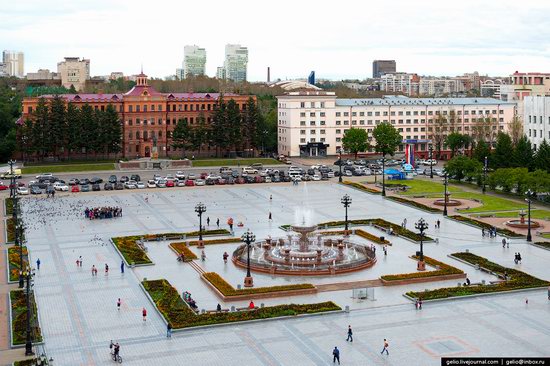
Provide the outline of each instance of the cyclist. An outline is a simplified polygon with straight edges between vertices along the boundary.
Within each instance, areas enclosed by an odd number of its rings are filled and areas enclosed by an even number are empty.
[[[120,346],[117,341],[117,343],[114,344],[114,359],[115,361],[119,359]]]

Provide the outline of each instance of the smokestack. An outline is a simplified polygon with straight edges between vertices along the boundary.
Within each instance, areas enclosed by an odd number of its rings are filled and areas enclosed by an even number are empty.
[[[268,65],[267,70],[267,83],[271,82],[270,81],[270,68]]]

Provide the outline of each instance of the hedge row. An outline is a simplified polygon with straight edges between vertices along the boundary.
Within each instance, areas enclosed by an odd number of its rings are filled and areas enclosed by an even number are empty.
[[[550,242],[544,242],[540,241],[542,242],[535,242],[534,244],[541,246],[547,249],[550,249]]]
[[[198,315],[188,307],[179,295],[176,289],[165,279],[149,281],[143,281],[142,284],[153,300],[160,312],[168,323],[175,329],[216,324],[280,317],[340,310],[342,309],[332,302],[328,302],[313,304],[291,304],[260,308],[255,310],[234,312],[228,312]]]
[[[354,229],[353,231],[355,235],[357,235],[375,243],[379,244],[383,244],[392,245],[389,241],[385,239],[382,241],[379,236],[372,234],[360,229]],[[345,235],[347,231],[343,230],[334,230],[332,231],[323,231],[319,233],[327,236],[332,235]]]
[[[387,196],[386,199],[390,200],[407,205],[409,205],[419,209],[433,213],[440,213],[443,211],[442,210],[420,203],[400,197],[394,196]]]
[[[154,234],[148,234],[142,236],[143,240],[149,241],[153,241],[158,239],[162,239],[165,237],[180,237],[184,236],[189,237],[195,237],[199,236],[199,231],[193,231],[191,232],[173,232]],[[213,230],[204,230],[202,233],[203,236],[225,235],[229,235],[231,233],[225,229],[215,229]]]
[[[199,258],[187,247],[186,243],[182,242],[178,242],[174,243],[171,243],[170,246],[171,247],[179,254],[177,255],[183,254],[185,259],[185,262],[189,262]]]
[[[471,224],[480,228],[489,229],[493,228],[494,226],[478,220],[460,215],[454,215],[449,217],[458,221],[459,221]],[[500,234],[510,237],[522,238],[524,235],[516,233],[510,230],[496,227],[497,231]]]
[[[228,244],[229,243],[239,243],[241,242],[240,238],[223,238],[223,239],[203,240],[203,245]],[[191,246],[197,246],[199,243],[199,241],[190,241],[189,244]]]
[[[9,281],[11,282],[18,281],[19,277],[19,273],[21,269],[20,263],[21,259],[20,252],[20,247],[14,246],[8,248],[9,270]],[[23,268],[28,268],[28,257],[27,246],[22,246],[23,254]]]
[[[429,257],[424,256],[424,260],[427,264],[435,267],[439,267],[439,269],[432,271],[422,271],[410,273],[403,274],[387,275],[381,276],[381,279],[388,281],[396,281],[408,279],[422,278],[458,274],[463,274],[464,272],[459,269],[441,262]],[[416,260],[420,259],[416,256],[412,256]]]
[[[26,295],[24,290],[14,290],[10,292],[11,307],[12,325],[12,341],[14,345],[25,344],[26,340],[27,313],[26,302]],[[37,313],[37,309],[33,293],[31,291],[31,305],[32,309],[31,314],[31,332],[33,336],[33,343],[42,342],[42,336],[40,327],[38,323]]]
[[[314,289],[315,287],[311,284],[303,283],[305,284],[298,284],[264,287],[250,288],[246,288],[236,289],[223,279],[221,276],[214,272],[208,272],[203,274],[203,277],[211,283],[219,291],[225,296],[235,296],[252,294],[267,293],[284,291],[306,289]]]
[[[13,217],[10,217],[6,219],[6,229],[5,229],[7,233],[7,242],[14,242],[15,240],[15,227]],[[24,228],[22,231],[22,238],[20,239],[24,240],[25,238]]]
[[[420,292],[407,292],[407,295],[414,298],[421,298],[425,300],[446,298],[487,293],[492,293],[515,290],[533,288],[545,287],[550,284],[546,281],[542,280],[532,276],[524,272],[501,266],[495,263],[491,262],[485,258],[470,253],[460,252],[451,255],[474,265],[478,265],[491,271],[503,277],[506,274],[510,280],[488,285],[451,287],[432,290],[428,290]]]
[[[365,192],[372,194],[381,194],[381,191],[367,187],[362,184],[354,182],[348,181],[343,181],[342,183],[345,185],[351,186]]]
[[[13,215],[13,200],[11,197],[7,197],[6,199],[5,197],[5,216],[9,216]]]

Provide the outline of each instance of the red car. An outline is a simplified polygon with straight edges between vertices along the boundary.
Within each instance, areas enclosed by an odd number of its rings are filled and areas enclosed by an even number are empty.
[[[218,179],[217,184],[220,185],[226,185],[227,183],[227,181],[225,179],[221,178],[222,179]]]
[[[80,189],[78,185],[75,185],[71,187],[71,192],[80,192]]]
[[[0,190],[6,190],[10,187],[4,184],[0,184]]]
[[[209,174],[205,172],[204,172],[200,174],[200,179],[206,179]]]
[[[264,178],[260,176],[256,176],[255,178],[255,182],[258,183],[262,183],[264,182]]]
[[[13,188],[24,187],[25,185],[25,183],[21,182],[17,182],[15,185],[11,184],[7,187],[9,188]]]
[[[185,181],[185,186],[194,186],[195,184],[196,183],[192,180],[189,179]]]
[[[174,181],[172,180],[167,180],[166,183],[166,187],[174,187],[175,185]]]
[[[245,183],[245,179],[241,177],[239,177],[235,179],[235,183],[238,184],[243,184]]]

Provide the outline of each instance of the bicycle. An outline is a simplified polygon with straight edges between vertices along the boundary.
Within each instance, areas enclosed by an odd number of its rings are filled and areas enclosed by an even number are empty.
[[[120,363],[122,363],[122,357],[119,355],[117,355],[113,353],[111,353],[112,359],[114,361]]]

